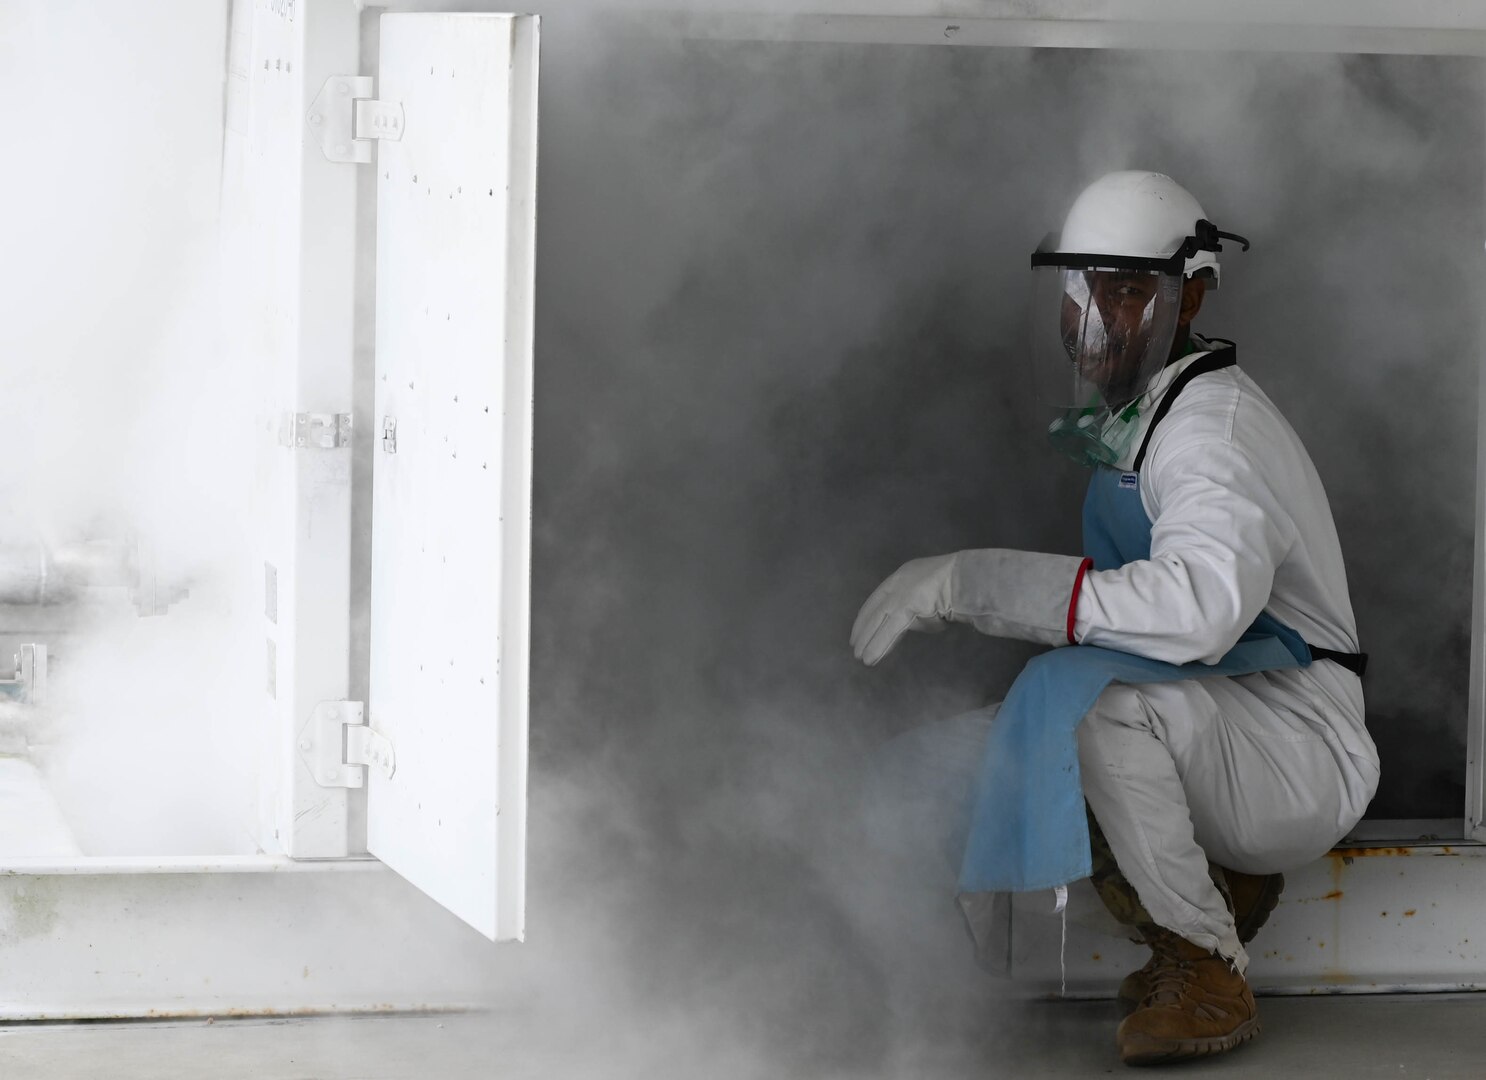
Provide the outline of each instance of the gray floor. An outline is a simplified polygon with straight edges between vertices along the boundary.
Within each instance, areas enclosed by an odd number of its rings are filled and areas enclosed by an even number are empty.
[[[538,1035],[518,1016],[460,1016],[17,1025],[0,1027],[0,1074],[34,1080],[85,1078],[174,1080],[358,1080],[565,1077],[602,1079],[784,1075],[762,1055],[750,1062],[709,1058],[705,1046],[668,1061],[643,1052],[647,1033],[572,1030]],[[1486,1077],[1486,995],[1263,999],[1260,1007],[1266,1030],[1257,1041],[1228,1056],[1158,1071],[1158,1075],[1189,1074],[1228,1078],[1328,1077],[1442,1080]],[[796,1076],[966,1077],[1067,1078],[1127,1074],[1112,1050],[1113,1006],[1106,1003],[1018,1004],[996,1020],[997,1035],[967,1057],[962,1047],[936,1061],[922,1055],[914,1062],[842,1073],[801,1070]]]

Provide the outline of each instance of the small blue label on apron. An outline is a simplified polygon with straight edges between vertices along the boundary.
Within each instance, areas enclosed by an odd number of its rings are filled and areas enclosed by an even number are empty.
[[[1138,473],[1131,472],[1121,473],[1118,484],[1121,489],[1138,489]]]

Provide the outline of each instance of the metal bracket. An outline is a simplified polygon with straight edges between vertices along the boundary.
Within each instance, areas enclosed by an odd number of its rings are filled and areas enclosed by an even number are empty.
[[[286,447],[297,448],[335,449],[350,446],[353,420],[350,413],[290,413],[285,415],[280,431],[280,443]]]
[[[359,140],[383,139],[389,141],[400,141],[403,133],[404,111],[401,103],[377,100],[369,97],[354,99],[354,137]]]
[[[383,420],[383,431],[382,448],[384,452],[395,454],[397,450],[397,443],[396,430],[397,422],[394,417],[386,416]]]
[[[386,737],[365,725],[365,706],[361,702],[331,701],[318,704],[299,733],[297,746],[301,757],[321,787],[360,788],[365,785],[365,766],[375,767],[384,779],[392,779],[396,766],[394,749]]]
[[[23,644],[15,655],[15,677],[11,680],[0,680],[0,695],[29,705],[38,706],[45,704],[47,695],[48,647],[44,644]]]
[[[316,135],[325,156],[333,162],[366,164],[372,162],[372,141],[377,139],[400,140],[405,126],[404,110],[400,103],[374,100],[374,78],[367,76],[331,76],[325,83],[313,102],[307,115],[307,122]]]
[[[365,724],[345,727],[345,759],[348,765],[361,767],[370,766],[375,767],[384,779],[391,779],[396,769],[395,756],[391,742],[385,736]]]

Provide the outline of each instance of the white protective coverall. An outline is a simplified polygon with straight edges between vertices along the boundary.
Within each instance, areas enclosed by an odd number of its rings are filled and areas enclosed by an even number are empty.
[[[1078,747],[1085,795],[1124,873],[1155,922],[1246,967],[1247,959],[1221,895],[1208,876],[1207,861],[1258,875],[1296,868],[1323,855],[1358,822],[1378,786],[1378,756],[1365,726],[1361,679],[1334,661],[1318,660],[1307,668],[1145,685],[1110,685],[1078,729]],[[1349,653],[1359,649],[1339,541],[1320,479],[1303,444],[1272,402],[1240,368],[1232,366],[1192,379],[1155,430],[1139,474],[1139,496],[1152,524],[1151,559],[1086,574],[1075,602],[1075,640],[1174,663],[1217,661],[1264,609],[1316,646]],[[1151,384],[1153,402],[1203,350],[1166,367]],[[1128,471],[1145,434],[1141,430],[1117,468]]]

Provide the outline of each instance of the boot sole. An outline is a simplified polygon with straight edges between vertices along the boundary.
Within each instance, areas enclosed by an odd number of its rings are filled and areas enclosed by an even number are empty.
[[[1148,1066],[1198,1058],[1226,1052],[1261,1033],[1258,1018],[1254,1017],[1227,1035],[1185,1040],[1162,1039],[1137,1033],[1127,1036],[1120,1047],[1123,1064],[1133,1066]]]

